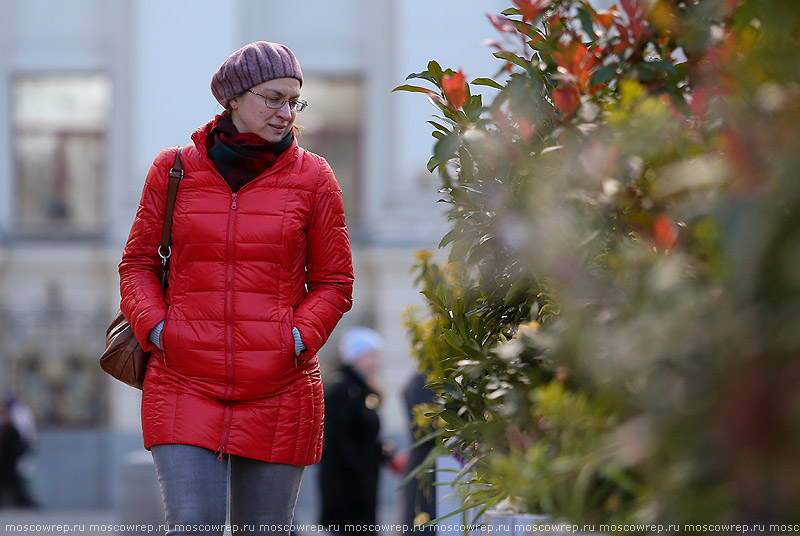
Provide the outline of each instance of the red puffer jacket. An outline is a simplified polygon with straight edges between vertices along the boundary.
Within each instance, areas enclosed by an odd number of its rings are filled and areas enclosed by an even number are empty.
[[[152,352],[143,388],[142,421],[145,447],[167,443],[190,444],[221,452],[277,463],[307,465],[318,462],[321,454],[324,406],[317,352],[352,303],[353,269],[340,189],[328,164],[322,158],[297,146],[296,140],[269,169],[234,194],[206,153],[206,137],[210,131],[211,121],[197,130],[181,153],[185,175],[179,186],[174,214],[168,291],[164,298],[159,283],[160,259],[157,253],[165,209],[169,167],[173,164],[176,148],[160,152],[147,176],[141,201],[120,265],[122,309],[142,347]],[[148,334],[162,319],[166,319],[162,335],[163,353],[147,340]],[[296,325],[307,349],[297,358],[294,353],[292,327]]]

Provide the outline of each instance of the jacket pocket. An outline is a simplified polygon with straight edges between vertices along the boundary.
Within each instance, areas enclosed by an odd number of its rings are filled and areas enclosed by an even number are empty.
[[[293,314],[293,310],[290,309],[288,323],[288,337],[289,351],[290,363],[293,368],[298,368],[298,363],[299,358],[295,352],[295,347],[293,330],[294,326]]]
[[[170,307],[167,312],[167,315],[161,335],[161,345],[165,360],[168,360],[172,350],[176,347],[177,335],[179,324],[176,320],[175,307]]]

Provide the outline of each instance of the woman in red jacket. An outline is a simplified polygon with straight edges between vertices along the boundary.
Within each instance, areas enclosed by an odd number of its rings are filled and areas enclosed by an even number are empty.
[[[304,466],[320,461],[324,413],[322,385],[316,354],[352,302],[353,269],[340,188],[326,160],[299,147],[294,135],[294,117],[308,105],[299,97],[303,79],[299,63],[287,46],[262,41],[247,45],[229,57],[212,78],[211,91],[226,111],[197,129],[180,153],[184,170],[174,210],[169,279],[166,295],[161,293],[158,250],[167,195],[168,173],[175,156],[175,147],[160,152],[147,176],[140,204],[120,265],[122,309],[144,349],[152,351],[143,388],[142,422],[145,447],[152,451],[160,482],[170,534],[222,534],[226,511],[227,468],[230,464],[230,520],[239,533],[288,534]]]

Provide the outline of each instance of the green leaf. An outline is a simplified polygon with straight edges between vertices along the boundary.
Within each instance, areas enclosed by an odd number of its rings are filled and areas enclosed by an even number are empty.
[[[645,62],[645,64],[654,68],[657,70],[664,72],[672,76],[679,74],[675,66],[671,63],[667,61],[663,60],[657,60],[659,61]]]
[[[430,95],[435,95],[436,93],[432,90],[425,88],[408,84],[404,84],[406,85],[401,85],[394,88],[392,92],[398,91],[402,91],[424,93]]]
[[[435,80],[438,85],[440,85],[443,76],[443,72],[441,66],[435,60],[431,60],[428,64],[428,71],[431,77]]]
[[[460,327],[462,336],[470,336],[470,331],[469,326],[466,319],[466,306],[462,298],[457,298],[456,303],[456,308],[455,313],[461,322]]]
[[[457,121],[456,121],[451,118],[437,115],[433,115],[434,118],[442,121],[446,124],[448,124],[453,127],[457,127],[458,125]]]
[[[450,329],[446,328],[442,328],[445,339],[449,344],[455,348],[460,350],[463,344],[462,338],[454,331]]]
[[[452,132],[436,142],[434,146],[434,155],[438,158],[440,162],[445,162],[455,155],[460,145],[461,141],[458,132]]]
[[[460,428],[464,426],[464,421],[458,415],[454,410],[448,410],[443,411],[439,416],[447,423],[452,425],[460,429]]]
[[[448,257],[448,262],[457,262],[463,259],[469,251],[472,245],[472,241],[463,239],[460,239],[453,242],[450,253]]]
[[[504,86],[491,78],[481,77],[482,78],[477,78],[470,83],[473,85],[486,86],[501,90],[504,89]]]
[[[420,291],[428,300],[429,304],[433,306],[444,314],[448,314],[448,310],[444,306],[442,300],[440,300],[438,296],[432,292],[427,290]]]
[[[470,96],[467,102],[464,107],[464,112],[471,122],[475,122],[479,118],[482,107],[482,96],[479,94]]]
[[[504,51],[498,51],[493,54],[495,57],[509,61],[527,70],[530,68],[530,64],[523,58],[517,55],[510,52]]]
[[[594,41],[598,38],[594,31],[592,18],[588,11],[582,7],[578,7],[577,12],[581,22],[583,30],[587,34],[591,41]]]
[[[427,72],[422,72],[420,73],[413,73],[406,76],[406,80],[417,79],[423,79],[428,81],[435,85],[439,86],[436,81],[436,80],[431,77]]]
[[[456,382],[451,380],[445,380],[443,383],[443,388],[445,393],[449,394],[454,400],[464,401],[464,396],[461,389],[460,385]]]
[[[454,188],[450,190],[450,194],[456,201],[469,208],[476,209],[480,208],[471,197],[467,191],[460,187],[458,188]]]
[[[496,238],[492,235],[485,235],[471,250],[467,262],[471,264],[479,263],[484,257],[494,255],[495,251],[493,242]]]
[[[596,472],[596,468],[591,464],[585,464],[579,471],[575,481],[574,489],[572,494],[573,508],[580,509],[582,505],[586,503],[587,496],[589,495],[589,489]]]
[[[459,178],[459,182],[464,183],[472,183],[474,180],[475,163],[469,151],[463,144],[459,149],[458,153],[458,157],[460,165]],[[465,186],[462,186],[462,188],[469,189]]]
[[[519,278],[511,285],[506,294],[504,299],[505,303],[511,305],[517,303],[527,292],[530,287],[529,282],[523,278]]]
[[[447,290],[442,283],[437,283],[435,291],[436,295],[439,299],[441,304],[444,306],[447,300]],[[447,312],[449,313],[449,309]]]
[[[438,246],[440,248],[442,248],[448,244],[453,241],[460,235],[462,231],[460,227],[455,227],[445,234],[445,235],[441,240]]]
[[[429,160],[426,166],[429,171],[429,172],[433,173],[435,170],[440,164],[441,163],[439,159],[434,155]]]
[[[427,122],[432,125],[437,129],[442,131],[446,133],[452,132],[448,128],[434,121],[430,120]]]
[[[619,67],[617,63],[613,63],[603,67],[596,70],[592,76],[590,84],[591,87],[606,83],[609,80],[615,75],[618,68]]]

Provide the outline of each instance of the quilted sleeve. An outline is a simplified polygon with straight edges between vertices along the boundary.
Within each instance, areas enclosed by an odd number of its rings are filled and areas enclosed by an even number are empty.
[[[308,231],[308,254],[306,262],[306,282],[308,294],[294,312],[295,325],[299,330],[306,349],[300,355],[301,359],[311,359],[324,344],[343,315],[352,306],[353,272],[350,244],[345,223],[345,217],[341,190],[327,162],[322,158],[315,203]]]
[[[146,352],[155,349],[155,345],[147,339],[150,331],[166,317],[167,307],[163,296],[160,282],[161,260],[158,253],[163,225],[168,185],[168,173],[174,159],[176,148],[162,150],[156,158],[147,175],[140,202],[119,266],[121,302],[120,308],[132,327],[137,340]]]

